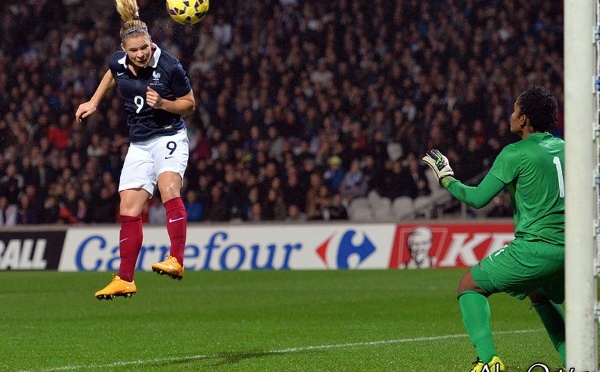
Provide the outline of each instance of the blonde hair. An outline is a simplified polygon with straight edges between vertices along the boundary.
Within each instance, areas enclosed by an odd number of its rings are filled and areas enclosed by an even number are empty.
[[[147,26],[139,17],[139,9],[136,0],[115,0],[116,8],[122,19],[125,22],[120,30],[120,36],[122,40],[128,36],[136,36],[140,34],[144,34],[149,35]]]

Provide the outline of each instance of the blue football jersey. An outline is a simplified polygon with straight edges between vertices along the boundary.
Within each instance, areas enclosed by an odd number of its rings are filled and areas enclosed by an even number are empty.
[[[138,70],[138,76],[134,75],[128,68],[126,55],[125,51],[117,51],[111,55],[108,65],[116,81],[124,103],[129,129],[129,134],[131,142],[141,142],[158,136],[171,135],[184,128],[185,124],[181,116],[164,110],[154,109],[146,103],[146,97],[147,87],[153,88],[164,100],[174,100],[187,94],[191,91],[191,85],[188,78],[179,61],[153,44],[154,53],[150,62],[147,67]]]

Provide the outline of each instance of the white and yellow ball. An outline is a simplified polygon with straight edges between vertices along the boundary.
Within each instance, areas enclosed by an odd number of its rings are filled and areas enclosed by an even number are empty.
[[[209,9],[209,0],[166,0],[166,6],[170,17],[178,23],[183,24],[195,24],[204,18]]]

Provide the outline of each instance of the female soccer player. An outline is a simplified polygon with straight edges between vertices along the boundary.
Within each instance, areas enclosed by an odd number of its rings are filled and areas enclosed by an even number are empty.
[[[191,114],[195,109],[195,102],[190,83],[179,61],[169,55],[152,42],[146,24],[140,20],[136,0],[116,0],[116,8],[124,22],[120,32],[122,50],[112,54],[108,62],[109,68],[91,99],[79,106],[76,112],[76,120],[82,120],[94,113],[99,103],[108,91],[117,84],[123,98],[131,142],[122,170],[119,184],[120,202],[120,221],[121,225],[119,247],[121,260],[118,275],[104,288],[94,294],[97,299],[111,299],[116,296],[130,297],[135,294],[134,272],[143,237],[141,214],[145,204],[152,196],[157,183],[167,216],[167,228],[171,243],[170,254],[164,261],[153,264],[152,269],[160,274],[165,274],[175,279],[180,279],[184,276],[183,255],[186,240],[187,218],[185,208],[180,196],[183,176],[188,162],[189,148],[186,127],[181,115]]]
[[[490,309],[487,297],[495,293],[504,292],[521,300],[528,296],[543,323],[552,342],[565,364],[565,323],[563,310],[560,305],[564,300],[564,236],[565,232],[564,203],[565,194],[563,173],[564,155],[564,141],[547,132],[556,123],[558,114],[558,102],[551,92],[540,86],[535,86],[521,93],[516,102],[510,121],[511,132],[520,136],[521,140],[505,147],[497,157],[490,171],[477,187],[469,187],[454,178],[446,157],[436,150],[429,150],[423,159],[431,168],[441,184],[456,198],[475,208],[482,208],[505,187],[509,190],[514,210],[515,238],[510,244],[486,257],[463,276],[458,286],[458,298],[467,332],[477,352],[478,358],[470,372],[493,371],[505,371],[505,366],[496,353],[490,325]]]

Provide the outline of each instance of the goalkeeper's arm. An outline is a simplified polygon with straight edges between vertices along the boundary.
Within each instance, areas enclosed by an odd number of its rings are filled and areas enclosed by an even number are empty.
[[[454,197],[472,207],[478,209],[487,205],[504,187],[504,183],[494,176],[490,174],[487,174],[479,185],[474,187],[465,185],[452,177],[446,177],[442,180],[442,184]]]
[[[454,172],[450,166],[447,158],[436,149],[427,150],[423,160],[431,169],[441,185],[445,188],[456,198],[474,208],[481,208],[489,203],[495,195],[501,191],[505,185],[497,178],[489,174],[484,179],[477,187],[466,186],[454,178]]]

